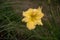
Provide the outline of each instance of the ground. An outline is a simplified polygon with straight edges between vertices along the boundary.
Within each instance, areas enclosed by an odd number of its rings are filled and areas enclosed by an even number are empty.
[[[60,4],[59,1],[60,0],[0,0],[0,40],[59,40],[60,38],[60,5],[58,4]],[[42,26],[37,26],[36,29],[32,30],[31,31],[26,28],[26,24],[22,22],[21,21],[23,17],[22,14],[22,12],[28,9],[29,8],[38,8],[40,5],[42,8],[42,10],[45,15],[42,19],[44,25]]]

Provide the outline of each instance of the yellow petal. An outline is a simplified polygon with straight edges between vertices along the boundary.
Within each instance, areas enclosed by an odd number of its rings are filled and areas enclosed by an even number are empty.
[[[42,18],[44,15],[42,11],[42,8],[39,7],[38,9],[34,9],[34,13],[35,13],[37,18]]]
[[[39,7],[36,9],[40,10],[41,9],[42,11],[42,7]]]
[[[28,18],[24,18],[23,17],[22,22],[28,22]]]
[[[28,13],[24,12],[23,11],[23,16],[28,17],[30,17]]]
[[[42,8],[39,7],[38,10],[39,11],[38,16],[40,16],[41,19],[44,15],[43,11],[42,13]]]
[[[40,18],[41,18],[45,15],[42,13],[41,13],[37,16]]]
[[[40,20],[38,20],[37,23],[39,25],[43,25],[42,21]]]
[[[35,24],[32,22],[28,22],[27,24],[27,28],[30,30],[35,29]]]
[[[28,11],[23,12],[23,16],[29,17],[32,13],[33,9],[31,8],[27,10]]]

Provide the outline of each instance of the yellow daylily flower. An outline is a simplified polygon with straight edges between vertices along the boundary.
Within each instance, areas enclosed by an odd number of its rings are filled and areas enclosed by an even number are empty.
[[[30,30],[35,29],[36,25],[43,25],[42,20],[41,19],[44,15],[42,11],[42,7],[41,9],[40,7],[36,9],[30,8],[26,11],[23,12],[24,19],[23,17],[22,21],[28,23],[26,24],[28,29]]]

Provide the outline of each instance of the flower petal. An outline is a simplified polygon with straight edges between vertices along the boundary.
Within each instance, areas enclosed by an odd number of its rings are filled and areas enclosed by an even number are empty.
[[[26,17],[22,19],[22,22],[29,22],[30,20],[30,18]]]
[[[27,11],[23,12],[23,16],[24,16],[28,17],[32,14],[33,10],[32,8],[28,9]]]
[[[42,21],[40,20],[38,20],[37,23],[39,25],[43,25]]]
[[[35,29],[35,24],[32,22],[28,22],[27,24],[27,28],[30,30]]]

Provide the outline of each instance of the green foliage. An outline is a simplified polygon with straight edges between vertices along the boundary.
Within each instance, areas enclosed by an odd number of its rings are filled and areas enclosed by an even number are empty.
[[[18,0],[17,1],[10,0],[8,1],[8,0],[2,0],[0,1],[0,40],[59,40],[60,39],[60,21],[59,21],[60,19],[59,18],[60,18],[60,6],[59,6],[59,0],[58,1],[57,0],[55,1],[55,0],[44,0],[42,1],[42,0],[38,0],[37,2],[36,0],[31,0],[29,1],[30,3],[33,2],[35,4],[36,3],[37,5],[34,5],[37,6],[38,5],[39,7],[41,4],[42,8],[44,9],[42,10],[44,13],[45,15],[44,18],[42,20],[43,20],[43,23],[44,25],[43,26],[38,26],[34,30],[32,30],[31,31],[26,28],[26,24],[21,22],[21,21],[23,17],[22,17],[22,13],[25,9],[24,10],[22,5],[24,5],[25,6],[25,4],[22,3],[27,1],[27,0],[26,1],[23,0],[23,1],[22,0],[19,0],[19,2],[22,2],[20,4],[19,3],[13,3],[13,2],[17,2]],[[17,10],[20,9],[19,12],[15,11],[15,9]],[[18,4],[20,5],[18,9]],[[14,8],[14,7],[17,6],[17,8]],[[15,5],[15,6],[12,5]],[[29,7],[29,6],[26,6]],[[44,4],[44,3],[46,3]],[[27,5],[29,5],[27,4]],[[16,4],[16,5],[15,4]],[[21,4],[21,5],[20,4]],[[32,5],[32,4],[31,4]],[[22,6],[22,7],[21,6]],[[32,6],[33,7],[33,6]],[[58,6],[58,7],[57,7]],[[26,7],[25,7],[26,8]]]

